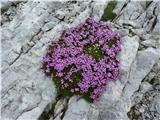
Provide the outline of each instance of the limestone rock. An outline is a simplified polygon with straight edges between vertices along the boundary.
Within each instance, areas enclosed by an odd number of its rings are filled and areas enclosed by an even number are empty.
[[[1,51],[2,59],[2,80],[1,101],[2,119],[5,120],[9,119],[14,120],[22,120],[26,119],[33,120],[39,119],[42,114],[50,103],[56,103],[53,111],[54,115],[50,117],[50,120],[56,119],[57,120],[61,119],[68,120],[109,120],[120,119],[124,120],[131,119],[153,119],[158,120],[160,117],[160,104],[159,100],[160,80],[160,59],[160,39],[159,35],[160,21],[160,2],[155,0],[153,1],[118,1],[114,11],[117,15],[111,23],[114,31],[118,31],[121,36],[123,37],[122,50],[118,56],[121,62],[121,79],[107,84],[107,89],[102,96],[99,102],[92,104],[88,103],[82,99],[78,100],[76,97],[72,97],[68,102],[57,101],[56,96],[57,98],[56,90],[52,81],[43,74],[41,70],[41,60],[49,43],[56,38],[59,37],[63,30],[69,27],[75,26],[86,19],[89,16],[99,20],[103,14],[103,10],[107,6],[109,1],[105,0],[88,1],[84,0],[85,1],[21,1],[17,2],[11,1],[1,1],[2,17],[1,16],[2,39],[2,53]]]
[[[81,99],[77,101],[77,98],[76,97],[72,97],[69,102],[68,105],[69,105],[68,110],[67,110],[63,119],[64,120],[76,120],[74,119],[78,120],[87,119],[86,116],[89,110],[89,106],[90,106],[85,100]]]
[[[44,110],[47,105],[51,102],[55,101],[56,93],[55,87],[52,82],[49,78],[45,77],[41,70],[41,63],[42,57],[50,41],[57,37],[61,34],[63,30],[69,27],[74,26],[85,20],[87,17],[91,16],[92,11],[100,10],[101,13],[97,12],[94,13],[93,16],[97,16],[98,19],[102,14],[103,9],[105,5],[97,1],[93,2],[89,1],[78,1],[74,2],[70,1],[66,2],[50,1],[41,1],[11,2],[7,2],[3,1],[1,8],[3,9],[2,18],[2,81],[2,119],[26,119],[24,118],[32,119],[38,119]],[[95,8],[95,3],[98,8],[99,9]],[[101,5],[101,7],[98,6]]]

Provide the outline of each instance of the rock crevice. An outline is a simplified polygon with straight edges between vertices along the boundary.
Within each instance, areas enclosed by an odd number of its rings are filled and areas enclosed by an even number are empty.
[[[125,1],[116,1],[116,6],[113,11],[116,15],[112,22],[110,22],[114,30],[119,32],[123,38],[122,51],[118,56],[121,62],[121,79],[117,81],[109,83],[106,91],[99,102],[91,105],[82,99],[77,101],[76,96],[69,99],[61,98],[58,99],[55,87],[51,80],[44,75],[41,70],[41,59],[49,43],[58,37],[66,28],[74,26],[80,23],[90,16],[98,20],[100,20],[103,14],[104,9],[109,5],[109,1],[105,0],[96,1],[96,0],[83,1],[23,1],[19,2],[9,1],[2,1],[1,4],[2,15],[1,19],[2,35],[2,88],[1,96],[2,102],[2,119],[22,120],[27,118],[28,120],[42,119],[44,114],[48,112],[50,120],[84,120],[104,120],[107,118],[108,120],[121,119],[154,119],[152,120],[160,119],[160,105],[159,101],[160,75],[159,71],[160,65],[160,3],[159,1],[133,1],[129,0]]]

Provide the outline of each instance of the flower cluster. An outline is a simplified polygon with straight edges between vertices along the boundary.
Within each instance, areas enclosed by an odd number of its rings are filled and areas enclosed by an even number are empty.
[[[105,89],[109,81],[116,80],[119,78],[119,62],[116,57],[117,53],[121,50],[121,37],[115,32],[111,30],[111,26],[107,23],[102,21],[98,22],[91,18],[87,18],[85,22],[80,24],[76,27],[70,28],[64,31],[58,40],[50,44],[46,53],[43,58],[43,66],[42,68],[45,74],[53,79],[59,93],[63,95],[70,96],[75,94],[84,98],[89,101],[93,102],[98,100]]]

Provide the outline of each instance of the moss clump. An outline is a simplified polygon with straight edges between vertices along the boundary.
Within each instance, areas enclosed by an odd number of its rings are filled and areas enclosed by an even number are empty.
[[[104,57],[105,54],[104,51],[102,51],[100,47],[102,47],[98,44],[89,44],[91,45],[86,45],[84,48],[84,52],[87,54],[91,55],[94,59],[98,61],[99,60]]]
[[[108,20],[112,21],[116,16],[115,12],[114,14],[113,11],[116,5],[116,1],[115,0],[111,0],[113,1],[110,1],[104,11],[104,13],[101,19],[103,21],[108,21]]]
[[[55,85],[57,90],[57,94],[60,96],[67,97],[71,97],[77,93],[77,95],[80,95],[81,93],[79,91],[72,93],[70,90],[75,88],[79,82],[83,79],[82,72],[83,71],[79,71],[74,73],[71,75],[71,79],[74,81],[72,83],[68,84],[70,86],[64,89],[62,89],[61,84],[61,80],[67,81],[63,78],[65,77],[58,77],[53,73],[52,75],[53,81]],[[88,102],[92,102],[92,100],[90,98],[90,93],[88,92],[84,94],[83,93],[82,98]],[[70,66],[66,68],[64,69],[67,70],[68,70],[72,67]]]
[[[112,45],[116,43],[116,38],[112,38],[112,39],[108,41],[107,45],[110,47],[112,47]]]

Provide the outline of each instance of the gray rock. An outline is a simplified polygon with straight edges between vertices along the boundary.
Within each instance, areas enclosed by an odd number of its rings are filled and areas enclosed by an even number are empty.
[[[139,45],[139,38],[138,36],[128,37],[130,36],[126,36],[122,38],[123,40],[122,46],[122,50],[119,55],[119,58],[121,62],[121,70],[125,71],[129,71],[131,65],[134,60],[137,53],[137,52]]]
[[[94,113],[96,112],[96,116],[94,117],[97,118],[101,117],[101,119],[105,119],[106,117],[111,120],[114,119],[128,119],[127,112],[129,111],[132,104],[130,98],[133,94],[138,88],[140,84],[143,79],[148,73],[156,62],[157,62],[160,57],[158,53],[159,52],[154,49],[150,48],[149,49],[142,51],[138,52],[137,56],[134,62],[132,63],[130,71],[127,72],[129,72],[129,76],[128,77],[127,82],[123,88],[122,85],[119,81],[114,82],[110,82],[105,93],[103,95],[100,101],[95,104],[95,108],[92,109],[91,105],[89,105],[89,104],[84,107],[85,109],[86,110],[82,111],[82,114],[80,114],[81,112],[76,108],[69,104],[69,108],[67,111],[65,116],[63,117],[66,119],[75,119],[76,117],[82,119],[87,119],[87,116],[93,116],[95,115]],[[85,104],[87,104],[80,100],[73,104],[80,104],[80,106],[83,106]],[[147,61],[143,60],[146,59],[147,59]],[[79,112],[74,112],[77,111]],[[121,90],[122,88],[122,92]]]
[[[146,82],[142,82],[140,86],[140,90],[143,94],[144,93],[152,88],[152,85],[150,83]]]
[[[160,109],[159,96],[160,82],[160,62],[157,62],[160,57],[160,42],[159,31],[160,21],[159,17],[160,15],[159,11],[160,7],[159,1],[143,1],[139,2],[131,1],[118,1],[114,11],[117,15],[113,22],[112,21],[113,30],[117,31],[123,36],[122,51],[118,56],[121,62],[121,79],[108,84],[107,89],[102,96],[99,102],[92,104],[88,103],[82,99],[77,101],[76,97],[72,97],[69,101],[69,103],[62,101],[57,102],[56,99],[56,91],[52,81],[43,74],[40,69],[42,56],[44,53],[50,41],[60,36],[63,30],[69,27],[75,26],[90,16],[100,21],[104,9],[109,2],[105,0],[99,1],[90,1],[59,1],[36,1],[16,2],[12,1],[2,2],[1,6],[2,10],[2,40],[2,90],[1,99],[2,119],[21,120],[27,119],[32,120],[38,119],[42,113],[50,103],[57,103],[53,112],[57,116],[52,116],[50,120],[54,119],[59,120],[62,116],[64,120],[107,120],[120,119],[124,120],[131,119],[159,119]],[[68,106],[68,108],[65,113],[65,107]],[[156,64],[152,70],[152,68],[155,63]],[[147,47],[155,47],[153,48],[149,48]]]
[[[128,78],[127,82],[124,87],[120,97],[114,103],[112,102],[108,107],[107,104],[108,104],[109,100],[107,101],[104,100],[103,103],[100,103],[100,109],[106,109],[110,108],[110,110],[114,112],[115,116],[114,114],[115,119],[121,118],[122,119],[126,119],[128,118],[126,113],[130,108],[131,104],[130,103],[130,98],[133,93],[137,90],[140,84],[143,79],[148,73],[151,69],[155,63],[156,63],[160,56],[159,57],[158,51],[155,50],[151,48],[148,49],[140,52],[138,52],[136,59],[133,63],[131,67],[130,73]],[[111,95],[106,98],[106,99],[110,99],[116,95],[112,94]],[[146,59],[148,60],[144,62],[144,59]],[[117,92],[119,92],[118,89]],[[111,101],[113,101],[112,99]],[[106,101],[107,103],[105,103]],[[116,89],[115,90],[116,92]],[[99,104],[98,105],[99,107]],[[107,115],[107,112],[106,113]]]
[[[79,1],[75,3],[69,2],[60,2],[32,1],[28,1],[21,4],[17,5],[13,7],[10,3],[2,6],[5,10],[2,16],[9,17],[13,17],[7,21],[2,19],[2,52],[3,50],[2,57],[2,111],[3,109],[2,116],[3,119],[28,119],[38,119],[48,104],[55,101],[56,91],[54,86],[51,80],[44,75],[40,69],[41,65],[42,56],[44,53],[49,42],[56,38],[61,34],[63,30],[69,27],[74,26],[85,20],[89,16],[91,16],[91,12],[93,7],[94,12],[99,9],[99,10],[104,11],[99,5],[103,6],[102,4],[98,4],[96,1],[91,3],[91,1]],[[96,12],[92,15],[99,17],[103,14]],[[11,15],[12,9],[15,9],[16,13],[17,14]],[[54,111],[58,114],[60,109],[59,107]],[[94,7],[95,3],[98,9]]]
[[[156,41],[151,39],[143,41],[142,40],[141,44],[146,46],[149,47],[156,47]]]
[[[92,109],[92,106],[85,108],[88,112],[88,108],[89,110],[88,115],[85,111],[84,113],[86,114],[80,114],[80,119],[85,119],[87,116],[93,116],[98,119],[101,115],[99,116],[100,113],[102,113],[102,116],[105,118],[108,114],[108,118],[110,115],[110,119],[116,116],[118,116],[114,114],[114,111],[110,112],[109,111],[111,110],[105,110],[110,107],[114,104],[119,100],[122,93],[122,88],[123,90],[124,85],[127,80],[126,79],[121,81],[126,81],[122,83],[120,81],[110,82],[108,86],[106,91],[101,98],[101,100],[97,103],[96,107]],[[121,63],[121,71],[123,72],[122,74],[122,78],[126,78],[127,75],[132,63],[134,60],[135,59],[138,48],[138,40],[139,38],[137,36],[131,37],[126,36],[122,45],[122,51],[119,56]],[[71,111],[76,111],[77,109],[73,107],[69,108],[66,113],[64,117],[69,116],[66,120],[70,118],[69,117],[78,115],[77,116],[79,119],[79,115],[76,114],[78,113],[70,112]],[[81,101],[77,101],[78,103],[76,104],[81,104],[83,106],[84,103]],[[95,111],[97,116],[94,115]],[[114,115],[113,117],[112,114],[109,113],[113,113]],[[88,119],[92,119],[89,117],[88,117]],[[132,50],[132,54],[130,54],[131,52]],[[104,110],[104,106],[106,107]]]
[[[157,22],[153,30],[153,32],[159,34],[160,32],[160,27],[159,29],[160,23],[160,15],[158,15],[156,19],[157,21]],[[160,7],[159,8],[160,10]]]
[[[138,3],[130,1],[123,9],[118,7],[114,11],[118,13],[118,8],[123,10],[119,13],[119,17],[114,21],[118,27],[119,32],[125,25],[125,28],[130,28],[137,35],[132,37],[128,37],[127,33],[122,32],[124,42],[122,47],[122,51],[119,56],[121,63],[121,78],[119,81],[111,82],[108,84],[106,92],[104,93],[99,102],[94,104],[87,107],[85,112],[88,111],[88,113],[82,114],[78,114],[70,111],[74,111],[77,109],[69,106],[64,117],[71,120],[77,118],[91,120],[96,120],[100,119],[105,120],[107,117],[107,120],[119,119],[126,120],[132,118],[126,113],[132,109],[132,105],[140,102],[145,102],[145,99],[143,99],[143,95],[147,91],[152,89],[152,87],[148,82],[141,82],[151,70],[153,66],[158,60],[160,57],[160,51],[157,49],[149,48],[142,51],[138,51],[139,43],[143,36],[145,40],[152,39],[157,40],[152,35],[149,37],[145,35],[153,31],[158,36],[152,29],[155,18],[151,19],[150,18],[153,14],[153,9],[160,6],[154,2],[147,6],[145,6],[149,3],[143,2]],[[159,111],[159,103],[157,103],[156,99],[153,103],[152,107],[155,112]],[[139,111],[143,112],[146,111],[151,120],[150,112],[143,107],[139,107]],[[135,91],[137,91],[138,100],[135,102],[132,101],[132,95],[136,95]],[[80,101],[77,101],[78,103],[83,105],[84,103]],[[116,6],[123,6],[124,3],[120,5]],[[154,99],[152,95],[150,99]],[[140,85],[140,92],[138,91]],[[140,113],[136,114],[140,116]],[[148,116],[145,113],[144,116]],[[148,13],[147,18],[145,17]],[[158,104],[155,108],[156,103]],[[156,28],[158,21],[155,27]],[[136,115],[134,118],[136,119]],[[137,118],[141,119],[141,117]],[[154,15],[157,16],[157,14]],[[158,89],[158,87],[155,88]],[[158,48],[160,47],[155,47]],[[159,114],[154,114],[157,115]]]
[[[137,57],[133,64],[131,69],[130,71],[130,75],[128,79],[128,81],[125,87],[124,91],[124,95],[127,96],[131,96],[133,92],[137,89],[140,84],[142,79],[149,73],[155,63],[158,62],[159,56],[160,58],[159,52],[160,51],[152,48],[149,48],[143,51],[140,51],[137,55]],[[130,90],[125,90],[128,89]]]
[[[81,99],[77,101],[77,98],[76,97],[72,97],[69,102],[68,104],[69,106],[68,105],[68,110],[67,110],[63,119],[64,120],[76,120],[74,119],[78,120],[87,119],[86,117],[88,116],[86,116],[89,110],[90,105],[85,101],[86,100]]]
[[[27,83],[26,80],[23,80],[23,84],[18,81],[15,84],[15,86],[13,86],[13,89],[6,91],[8,92],[4,95],[2,95],[2,119],[8,119],[6,118],[13,119],[17,119],[23,112],[34,109],[35,108],[39,105],[42,99],[41,91],[37,88],[35,86],[33,83]],[[10,95],[11,93],[12,95],[12,96]]]
[[[8,9],[12,4],[12,2],[8,1],[2,1],[1,4],[1,9],[4,10]]]
[[[65,99],[60,99],[56,104],[54,110],[54,116],[56,116],[61,113],[63,109],[65,109],[66,106],[67,108],[67,100]]]
[[[95,3],[92,3],[92,7],[93,7],[92,11],[91,16],[92,17],[96,20],[100,20],[100,19],[102,16],[105,8],[108,4],[108,1],[106,0],[100,0]]]

